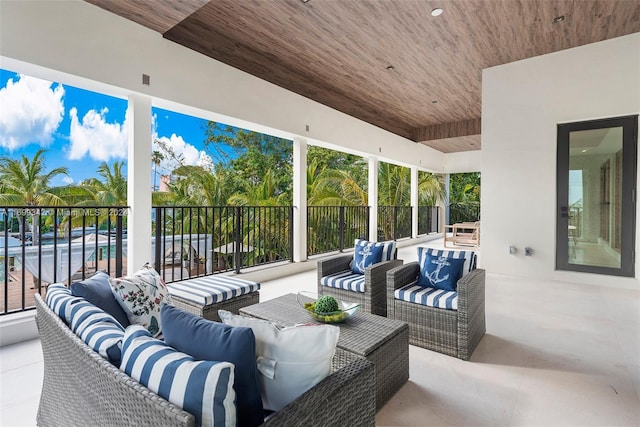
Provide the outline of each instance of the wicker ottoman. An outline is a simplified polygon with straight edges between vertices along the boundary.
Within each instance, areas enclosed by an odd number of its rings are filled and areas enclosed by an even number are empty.
[[[260,283],[229,276],[217,275],[209,275],[176,282],[168,283],[167,287],[171,296],[173,305],[209,320],[220,321],[217,311],[223,309],[238,314],[239,309],[259,302],[259,295]]]

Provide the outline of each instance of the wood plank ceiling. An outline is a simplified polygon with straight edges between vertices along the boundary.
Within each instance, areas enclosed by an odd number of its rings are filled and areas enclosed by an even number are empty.
[[[455,152],[480,149],[481,72],[485,68],[616,37],[640,31],[640,0],[306,0],[155,0],[151,8],[147,0],[86,0],[96,5],[161,33],[168,39],[268,81],[416,142],[430,146],[443,152]],[[442,8],[445,12],[437,17],[430,16],[433,8]]]

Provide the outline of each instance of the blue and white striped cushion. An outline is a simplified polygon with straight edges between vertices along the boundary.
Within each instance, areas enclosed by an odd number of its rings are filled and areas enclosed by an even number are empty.
[[[463,267],[462,276],[463,277],[476,268],[476,257],[474,251],[446,250],[423,247],[418,247],[418,260],[420,267],[420,271],[425,271],[424,265],[426,261],[426,254],[430,254],[434,256],[443,256],[449,258],[459,259],[464,258],[465,260]]]
[[[233,388],[234,378],[234,364],[226,362],[206,361],[195,361],[193,357],[178,351],[159,340],[152,338],[148,331],[138,325],[131,325],[126,329],[122,349],[122,357],[121,370],[167,400],[194,415],[197,426],[236,426],[235,392]]]
[[[224,301],[240,295],[246,294],[260,290],[260,284],[252,281],[226,276],[217,275],[215,276],[205,276],[167,284],[168,291],[171,296],[175,296],[205,306]]]
[[[370,242],[366,240],[359,239],[355,239],[354,246],[365,246],[371,244],[375,247],[383,246],[382,260],[381,258],[382,262],[396,259],[397,256],[396,245],[395,241],[374,242]]]
[[[124,334],[124,329],[120,323],[113,317],[101,309],[84,300],[67,305],[65,313],[65,317],[72,331],[90,347],[99,354],[117,367],[120,363],[121,357],[121,344]]]
[[[417,285],[417,281],[396,290],[394,294],[396,299],[442,309],[457,310],[458,304],[458,294],[454,291],[448,291],[440,289],[420,286]]]
[[[321,279],[321,284],[325,286],[335,288],[358,292],[364,293],[365,289],[365,276],[362,274],[354,273],[350,270],[346,270],[341,272],[326,276]]]
[[[72,296],[71,291],[64,284],[58,283],[48,285],[45,301],[49,308],[53,311],[62,319],[66,322],[66,308],[69,303],[72,302],[84,301],[84,298]]]

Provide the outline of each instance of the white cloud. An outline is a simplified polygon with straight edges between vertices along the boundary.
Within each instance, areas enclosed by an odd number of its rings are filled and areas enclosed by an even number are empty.
[[[82,158],[87,155],[95,160],[107,162],[112,159],[123,159],[127,157],[128,136],[127,135],[127,123],[129,115],[128,110],[126,114],[124,123],[107,123],[106,116],[108,109],[104,107],[101,111],[89,110],[84,116],[81,123],[78,119],[77,109],[75,107],[70,110],[71,123],[70,126],[70,145],[68,158],[72,160],[77,160]]]
[[[173,134],[169,137],[165,136],[160,137],[157,132],[156,115],[154,114],[152,118],[153,134],[153,139],[152,150],[161,152],[166,158],[160,162],[159,168],[169,172],[179,166],[178,162],[166,155],[163,150],[156,141],[160,141],[161,144],[172,150],[176,157],[182,160],[182,165],[195,165],[204,167],[211,170],[213,167],[213,161],[203,150],[199,150],[193,145],[185,141],[182,136]]]
[[[74,183],[74,179],[68,176],[64,176],[63,175],[62,180],[66,185],[70,185]]]
[[[62,85],[58,84],[53,88],[51,82],[19,74],[17,80],[9,79],[6,86],[0,90],[0,147],[12,150],[20,148],[32,143],[47,147],[53,140],[53,135],[64,117],[64,105],[63,101],[64,89]]]

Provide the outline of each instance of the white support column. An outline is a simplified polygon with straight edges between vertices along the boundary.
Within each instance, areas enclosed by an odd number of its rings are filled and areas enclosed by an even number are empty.
[[[418,235],[418,218],[419,220],[418,211],[419,196],[418,191],[418,171],[417,167],[411,167],[411,186],[410,203],[412,207],[412,230],[411,234],[412,238],[416,238]]]
[[[128,121],[128,162],[127,169],[128,185],[127,200],[130,207],[127,225],[128,234],[127,245],[127,274],[134,273],[146,263],[154,261],[151,252],[151,239],[152,235],[151,218],[151,190],[152,186],[151,173],[151,157],[152,149],[151,98],[135,95],[129,97],[128,112],[129,116]]]
[[[440,228],[437,232],[442,232],[444,228],[443,225],[449,224],[450,214],[449,206],[450,204],[450,174],[444,174],[445,180],[444,179],[445,190],[445,197],[443,210],[443,216],[440,220]]]
[[[293,246],[293,258],[294,262],[306,261],[307,257],[307,153],[307,143],[305,138],[294,138],[293,145],[293,204],[294,208],[293,221]]]
[[[369,222],[369,241],[377,241],[378,217],[378,170],[379,160],[375,157],[370,157],[368,160],[368,203],[370,207]]]

